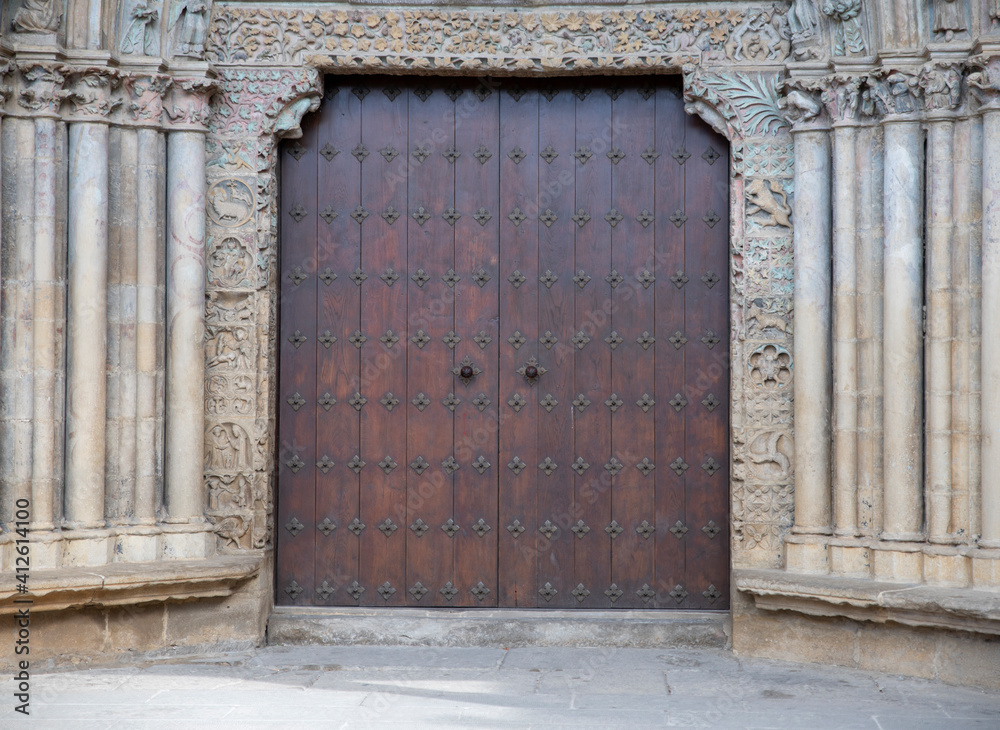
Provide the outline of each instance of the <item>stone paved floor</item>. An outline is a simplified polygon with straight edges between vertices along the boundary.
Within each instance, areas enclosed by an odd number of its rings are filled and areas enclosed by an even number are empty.
[[[50,728],[62,730],[170,728],[240,730],[244,728],[635,728],[668,727],[924,730],[1000,729],[1000,694],[953,687],[927,681],[842,669],[738,658],[723,650],[663,649],[508,649],[387,647],[272,647],[199,659],[34,675],[30,720],[12,712],[12,680],[0,681],[0,728]]]

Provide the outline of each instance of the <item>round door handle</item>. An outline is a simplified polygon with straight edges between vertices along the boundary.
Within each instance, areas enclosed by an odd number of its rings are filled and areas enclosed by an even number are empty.
[[[453,374],[458,376],[467,387],[470,384],[472,379],[483,371],[478,366],[477,367],[467,355],[460,363],[460,364],[452,369]]]
[[[525,376],[530,379],[535,379],[539,376],[538,368],[534,365],[528,365],[525,369]]]
[[[460,370],[460,377],[466,379],[470,379],[476,375],[474,368],[470,365],[463,365]]]
[[[527,381],[529,385],[533,385],[537,381],[539,377],[547,372],[546,368],[542,367],[533,355],[525,364],[518,368],[517,373],[524,377]]]

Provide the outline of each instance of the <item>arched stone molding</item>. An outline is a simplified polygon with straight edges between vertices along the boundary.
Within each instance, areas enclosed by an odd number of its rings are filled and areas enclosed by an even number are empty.
[[[771,6],[743,10],[703,8],[606,9],[599,13],[512,11],[367,10],[322,11],[261,9],[221,5],[216,6],[207,54],[214,61],[224,88],[213,104],[208,143],[209,199],[206,412],[206,472],[210,519],[216,523],[223,549],[257,549],[271,545],[273,490],[274,435],[277,289],[277,139],[298,137],[301,117],[318,107],[322,88],[321,72],[351,72],[525,75],[683,72],[687,111],[702,117],[731,142],[730,209],[731,236],[732,511],[734,564],[778,567],[782,559],[782,536],[791,525],[792,493],[791,381],[792,323],[792,145],[777,93],[782,64],[791,51],[785,10]],[[479,44],[467,44],[469,28],[481,29]],[[739,65],[754,65],[754,72],[739,71]]]

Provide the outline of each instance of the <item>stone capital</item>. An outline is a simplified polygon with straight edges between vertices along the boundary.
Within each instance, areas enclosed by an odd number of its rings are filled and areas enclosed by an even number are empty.
[[[18,73],[17,102],[26,112],[56,117],[59,113],[59,109],[66,92],[62,89],[65,81],[61,66],[53,63],[30,62],[16,65]]]
[[[129,114],[129,120],[137,125],[160,127],[164,98],[172,82],[171,78],[162,74],[150,73],[133,73],[122,75],[122,84],[126,97],[125,108]]]
[[[888,68],[883,68],[869,74],[867,80],[869,95],[867,101],[875,115],[883,118],[886,122],[917,120],[923,110],[923,91],[917,74]]]
[[[967,75],[967,81],[970,91],[980,101],[980,111],[1000,111],[1000,57],[975,56],[970,59],[970,66],[979,69]]]
[[[786,79],[779,87],[784,93],[780,100],[780,105],[790,124],[792,133],[808,131],[823,131],[829,129],[830,121],[823,99],[824,87],[822,78],[799,78]]]
[[[64,66],[61,70],[67,80],[67,89],[62,94],[72,107],[67,119],[71,121],[108,121],[111,114],[123,102],[113,94],[121,82],[117,71],[106,67],[84,67]]]
[[[163,121],[167,127],[174,130],[206,131],[210,112],[209,100],[218,87],[216,80],[203,77],[188,77],[186,78],[174,78],[163,103]]]
[[[822,85],[821,98],[825,108],[834,124],[848,126],[857,124],[863,120],[864,112],[862,103],[864,88],[864,77],[850,74],[834,74],[825,78]]]
[[[929,118],[935,118],[948,117],[961,106],[963,99],[962,81],[963,77],[961,65],[956,63],[932,62],[922,68],[917,78]]]

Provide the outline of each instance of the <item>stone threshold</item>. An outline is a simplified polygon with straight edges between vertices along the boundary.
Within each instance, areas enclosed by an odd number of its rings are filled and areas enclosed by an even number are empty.
[[[27,583],[29,592],[22,594],[16,590],[16,574],[12,571],[0,572],[0,615],[11,614],[27,606],[32,612],[51,611],[96,606],[130,605],[229,596],[237,585],[259,574],[263,559],[261,555],[225,555],[195,560],[170,560],[134,563],[113,563],[97,567],[31,571]],[[15,599],[31,598],[32,604],[14,603]]]
[[[910,626],[942,628],[1000,635],[1000,591],[977,590],[965,587],[931,586],[919,583],[903,583],[818,574],[808,574],[769,569],[739,569],[734,571],[735,588],[752,596],[757,608],[771,611],[787,610],[815,616],[842,617],[879,623],[893,622]]]
[[[642,648],[683,647],[726,647],[731,633],[730,614],[726,611],[620,610],[472,609],[359,608],[289,607],[274,607],[268,622],[267,639],[268,644],[292,644],[514,648],[519,647],[619,647]]]

